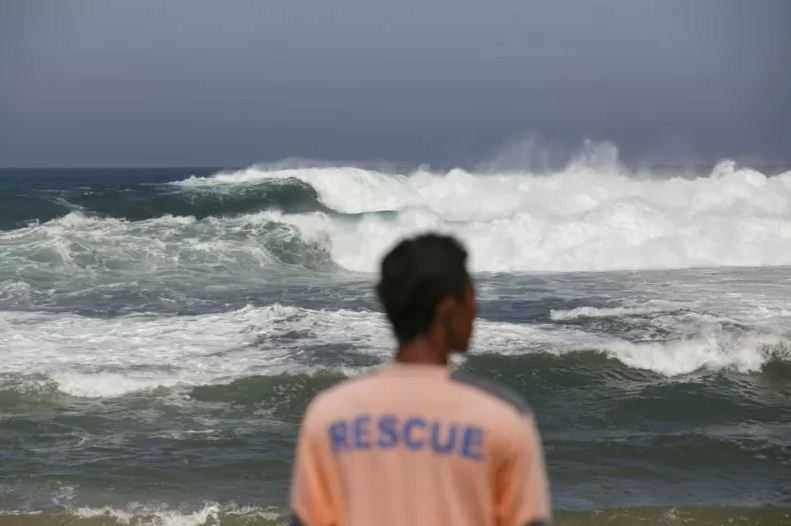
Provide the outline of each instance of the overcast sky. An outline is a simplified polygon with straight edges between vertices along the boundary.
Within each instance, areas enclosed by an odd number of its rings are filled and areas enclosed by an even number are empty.
[[[523,136],[540,135],[549,144],[570,148],[585,138],[613,141],[627,159],[668,161],[731,158],[791,162],[791,2],[786,0],[542,1],[519,0],[277,1],[73,1],[0,0],[0,166],[235,166],[293,157],[328,160],[383,160],[444,166],[476,164]]]

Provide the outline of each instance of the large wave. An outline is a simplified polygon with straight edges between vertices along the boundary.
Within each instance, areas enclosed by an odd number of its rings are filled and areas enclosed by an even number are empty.
[[[268,169],[252,168],[181,181],[177,185],[194,191],[259,185],[275,180],[297,179],[314,187],[322,204],[341,214],[318,212],[303,214],[273,213],[270,218],[297,226],[305,240],[323,241],[335,262],[349,270],[374,271],[380,255],[401,236],[434,229],[459,235],[470,247],[472,267],[479,271],[592,271],[625,269],[784,265],[791,264],[791,171],[771,177],[749,168],[737,168],[733,162],[722,162],[706,177],[662,177],[628,173],[616,164],[606,167],[574,163],[561,172],[540,175],[528,173],[478,174],[457,169],[443,174],[425,171],[402,175],[351,168]]]
[[[186,280],[191,276],[233,274],[238,277],[265,269],[293,265],[314,269],[331,265],[326,250],[322,245],[305,241],[294,225],[280,221],[272,214],[264,216],[255,214],[230,217],[197,219],[192,216],[165,216],[138,221],[91,216],[81,212],[73,212],[43,224],[34,224],[15,230],[0,232],[0,298],[19,292],[20,280],[40,286],[66,279],[72,282],[82,279],[95,284],[121,277],[126,280],[143,279],[147,276],[159,275],[166,282],[175,279]]]
[[[564,170],[542,174],[525,172],[483,173],[455,170],[444,173],[423,170],[402,174],[351,167],[256,167],[160,184],[115,188],[110,185],[79,189],[0,194],[0,204],[37,202],[0,212],[0,221],[8,227],[0,233],[0,256],[20,268],[39,267],[43,272],[118,271],[131,262],[144,269],[200,264],[252,270],[283,263],[315,268],[329,262],[352,271],[374,272],[383,253],[402,236],[432,230],[456,234],[470,247],[472,268],[490,272],[552,271],[592,271],[702,267],[791,265],[791,171],[772,176],[725,161],[706,176],[634,173],[615,162],[572,161]],[[19,226],[30,218],[22,212],[36,215],[39,221]]]
[[[104,184],[51,189],[33,188],[24,193],[17,190],[0,189],[0,230],[10,230],[24,226],[32,222],[45,222],[73,212],[137,221],[169,215],[176,216],[189,216],[198,218],[230,216],[270,209],[276,209],[294,213],[321,210],[325,209],[318,202],[316,191],[309,185],[297,179],[277,178],[261,184],[249,186],[231,186],[224,188],[212,188],[204,192],[198,190],[185,192],[172,185],[147,183],[117,185],[109,178]]]

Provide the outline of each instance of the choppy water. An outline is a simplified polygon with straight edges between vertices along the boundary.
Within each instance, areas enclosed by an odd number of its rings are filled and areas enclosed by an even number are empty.
[[[265,524],[282,522],[296,429],[305,404],[322,388],[388,360],[394,344],[371,292],[377,258],[400,234],[433,228],[456,233],[471,246],[480,300],[480,318],[471,355],[457,366],[508,384],[527,397],[540,419],[560,523],[791,524],[791,253],[791,173],[770,176],[724,164],[707,177],[650,177],[576,165],[554,175],[447,173],[388,174],[355,168],[255,169],[217,174],[214,170],[0,171],[0,524]]]

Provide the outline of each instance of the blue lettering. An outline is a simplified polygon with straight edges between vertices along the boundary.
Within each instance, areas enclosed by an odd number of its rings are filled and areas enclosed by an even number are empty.
[[[470,426],[465,428],[463,437],[462,452],[462,456],[476,460],[482,460],[482,448],[484,435],[482,429],[478,427]]]
[[[370,420],[370,415],[361,415],[356,418],[354,422],[354,447],[357,449],[367,449],[371,446],[368,435],[368,428]]]
[[[437,420],[427,420],[421,417],[411,417],[401,422],[396,415],[371,416],[367,413],[348,420],[339,420],[329,423],[328,432],[333,453],[354,450],[367,450],[378,448],[383,450],[395,448],[402,444],[410,451],[419,451],[430,447],[434,453],[448,455],[457,454],[464,458],[479,461],[483,460],[485,452],[484,441],[484,431],[481,427],[457,424],[450,424]]]
[[[329,428],[330,441],[334,452],[348,448],[347,439],[347,421],[340,420],[331,424]]]
[[[455,424],[451,424],[448,429],[447,437],[443,444],[441,433],[443,425],[437,421],[432,424],[431,433],[431,442],[433,451],[446,454],[451,452],[455,448],[457,427]]]
[[[404,425],[403,428],[404,441],[408,448],[414,450],[422,449],[425,445],[425,440],[419,440],[411,434],[415,428],[420,428],[425,429],[427,425],[424,419],[414,417],[407,420]]]
[[[381,416],[378,421],[379,435],[378,446],[381,448],[392,448],[396,446],[398,441],[397,424],[397,417],[390,415]]]

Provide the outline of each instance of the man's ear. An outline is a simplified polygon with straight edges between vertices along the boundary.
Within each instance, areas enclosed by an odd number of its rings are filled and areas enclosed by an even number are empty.
[[[448,322],[452,317],[452,312],[456,305],[456,300],[450,296],[446,296],[439,302],[436,308],[435,315],[435,319],[440,321],[443,324]]]

